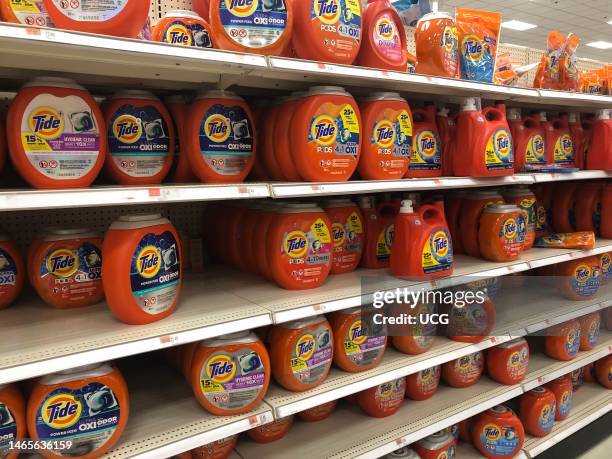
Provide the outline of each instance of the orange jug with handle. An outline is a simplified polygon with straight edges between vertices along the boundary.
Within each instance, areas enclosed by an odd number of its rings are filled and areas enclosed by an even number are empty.
[[[507,119],[512,137],[515,156],[515,172],[521,172],[533,166],[544,166],[546,163],[546,146],[544,132],[540,123],[532,117],[528,116],[521,118],[520,109],[513,108],[507,110]]]
[[[592,130],[590,143],[586,158],[586,169],[591,170],[612,170],[612,118],[610,110],[599,110],[597,114],[597,119],[592,124]]]
[[[557,166],[568,167],[575,167],[575,148],[569,126],[567,117],[562,117],[556,119],[551,122],[552,129],[551,136],[551,141],[548,146],[552,153],[548,159],[550,164]]]
[[[603,187],[601,195],[600,235],[605,238],[612,238],[612,184],[608,183]]]
[[[568,123],[574,146],[575,162],[575,166],[580,169],[584,169],[585,153],[586,142],[584,129],[581,122],[579,113],[573,112],[569,113]]]

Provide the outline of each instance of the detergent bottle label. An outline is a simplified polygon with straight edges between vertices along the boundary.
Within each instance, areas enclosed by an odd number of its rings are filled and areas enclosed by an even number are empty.
[[[371,146],[376,149],[379,156],[380,165],[387,171],[391,171],[397,169],[404,169],[406,163],[410,158],[412,150],[412,138],[413,132],[412,119],[409,113],[405,110],[401,110],[385,109],[377,118],[372,129],[370,140]]]
[[[364,241],[363,227],[361,218],[358,212],[351,212],[343,223],[342,221],[332,223],[332,230],[334,253],[334,263],[342,264],[354,262],[358,256],[362,253]]]
[[[587,334],[587,339],[588,343],[592,348],[596,345],[598,340],[600,329],[600,320],[598,316],[596,319],[591,321],[588,328],[586,332]]]
[[[213,48],[212,40],[208,31],[201,23],[185,23],[179,20],[175,20],[167,25],[163,33],[163,37],[162,41],[170,44],[190,47],[190,46],[202,48]]]
[[[102,290],[102,280],[101,273],[102,261],[100,243],[84,242],[79,247],[57,246],[49,250],[43,258],[39,271],[39,275],[48,292],[58,299],[64,302],[70,302],[72,298],[94,297],[99,295]]]
[[[458,33],[457,28],[453,25],[446,25],[442,35],[440,45],[442,49],[442,64],[446,75],[450,75],[454,76],[457,75],[457,68],[459,60],[458,55]]]
[[[552,429],[554,423],[555,413],[555,401],[549,404],[545,404],[542,408],[538,421],[538,425],[543,431],[548,432]]]
[[[379,262],[384,262],[389,261],[391,252],[391,248],[393,243],[394,233],[394,223],[388,223],[381,231],[378,236],[377,240],[376,249],[376,257]]]
[[[494,74],[497,42],[493,36],[481,36],[474,34],[468,34],[463,37],[461,44],[461,50],[460,54],[462,79],[492,83]]]
[[[351,55],[354,49],[358,49],[360,45],[360,38],[362,21],[361,14],[361,9],[359,0],[311,0],[312,4],[311,11],[311,29],[313,37],[319,37],[319,41],[323,44],[325,49],[328,54],[340,57],[344,56]]]
[[[518,204],[519,208],[526,212],[527,218],[527,232],[535,232],[536,228],[537,216],[537,212],[536,197],[530,197],[528,198],[523,198]]]
[[[436,391],[439,384],[440,374],[441,370],[439,364],[437,366],[425,369],[417,373],[416,382],[419,392],[425,394],[429,394]]]
[[[436,313],[436,305],[432,303],[421,303],[413,309],[413,315],[419,319],[414,321],[414,324],[410,325],[410,330],[407,334],[412,337],[416,345],[425,351],[430,348],[435,338],[437,330],[437,326],[428,319],[431,315]]]
[[[235,410],[243,408],[253,402],[259,395],[265,383],[266,371],[260,355],[254,350],[250,348],[243,348],[234,352],[219,351],[211,354],[202,366],[200,373],[200,388],[207,401],[216,407],[227,410]]]
[[[351,103],[339,105],[330,102],[326,102],[316,109],[310,123],[307,142],[317,161],[320,172],[331,175],[344,175],[351,166],[357,159],[359,148],[360,127],[356,108]]]
[[[599,288],[601,281],[601,275],[600,271],[585,263],[581,263],[575,268],[571,283],[571,287],[576,294],[580,296],[589,297],[595,294]]]
[[[138,305],[145,313],[153,315],[163,313],[172,307],[176,300],[178,293],[180,278],[180,263],[178,243],[171,231],[166,231],[159,235],[148,233],[141,239],[133,254],[130,270],[130,280],[132,293]]]
[[[277,42],[284,33],[288,22],[288,15],[284,0],[220,0],[219,6],[220,21],[229,38],[242,46],[250,48],[260,48],[269,46]]]
[[[481,352],[476,352],[476,353],[461,357],[454,362],[455,370],[461,382],[467,382],[474,381],[482,373],[482,369],[484,364]]]
[[[221,104],[215,104],[208,109],[201,122],[199,138],[200,150],[205,164],[213,171],[218,174],[227,176],[238,175],[247,167],[253,154],[254,148],[253,130],[251,122],[245,110],[240,106],[229,106]]]
[[[493,133],[487,142],[486,148],[484,153],[484,157],[487,170],[491,171],[496,170],[513,169],[514,165],[514,154],[511,136],[506,129],[499,129]]]
[[[291,273],[293,279],[299,282],[307,282],[312,278],[318,277],[323,273],[324,267],[328,266],[331,262],[332,254],[332,242],[330,232],[328,226],[321,218],[317,218],[311,225],[306,233],[298,229],[284,233],[281,244],[281,253],[286,259],[286,264]]]
[[[10,253],[0,248],[0,300],[4,295],[8,294],[17,283],[17,276],[19,275],[15,261],[10,254]]]
[[[119,14],[127,6],[129,2],[125,0],[89,0],[83,1],[51,0],[59,11],[63,15],[72,20],[82,22],[102,22],[110,20]]]
[[[129,104],[119,107],[111,117],[108,127],[108,146],[112,161],[124,173],[132,177],[150,177],[159,174],[167,162],[170,151],[170,142],[168,126],[163,116],[156,107],[148,106],[137,107]]]
[[[36,412],[35,426],[37,437],[43,441],[72,441],[70,448],[53,452],[62,456],[80,456],[82,451],[93,452],[104,445],[113,435],[119,423],[121,415],[121,408],[117,397],[110,387],[97,382],[92,382],[78,389],[60,388],[51,391],[42,401]]]
[[[4,458],[4,457],[8,456],[9,450],[9,442],[13,442],[17,440],[17,427],[16,422],[12,413],[6,404],[0,403],[0,457]]]
[[[384,383],[377,386],[374,397],[375,397],[376,405],[383,411],[394,410],[398,405],[402,403],[405,395],[405,378],[401,378]]]
[[[440,170],[441,166],[441,153],[440,142],[437,133],[431,130],[422,130],[416,134],[414,142],[412,146],[412,151],[409,168],[411,170]]]
[[[602,273],[602,280],[605,282],[612,280],[612,256],[610,252],[601,255],[600,262]]]
[[[564,391],[560,399],[558,407],[559,412],[563,417],[567,417],[570,413],[573,403],[573,396],[572,391]]]
[[[479,434],[480,443],[489,454],[493,456],[497,456],[512,457],[516,451],[519,445],[520,439],[514,427],[501,425],[493,423],[489,423],[484,426]]]
[[[372,38],[378,52],[387,59],[393,61],[401,61],[403,52],[402,45],[402,41],[400,35],[400,31],[392,15],[388,13],[383,13],[377,17],[374,28],[372,30]]]
[[[491,317],[489,317],[485,308],[482,304],[473,303],[462,307],[452,307],[451,312],[448,329],[451,336],[480,336],[488,327]]]
[[[297,339],[291,355],[291,369],[295,378],[304,384],[316,384],[323,378],[331,365],[332,357],[332,342],[329,327],[322,325],[314,330],[305,331]]]
[[[573,142],[571,137],[568,133],[564,133],[557,138],[555,142],[554,151],[554,163],[557,165],[574,165],[574,149]]]
[[[91,108],[83,99],[77,96],[58,97],[48,94],[40,94],[32,99],[26,108],[21,123],[21,143],[27,158],[32,166],[39,172],[49,178],[58,180],[67,179],[76,179],[84,176],[90,172],[95,165],[100,152],[99,129]]]
[[[453,255],[452,243],[449,233],[445,230],[438,230],[433,232],[425,243],[422,250],[422,268],[424,274],[436,273],[452,269]]]
[[[525,156],[527,164],[532,165],[542,165],[546,163],[545,153],[546,149],[545,138],[540,134],[534,134],[530,139],[526,146]]]
[[[15,16],[19,22],[24,25],[30,26],[49,27],[53,29],[54,25],[48,15],[44,6],[44,2],[41,0],[9,0],[9,6]]]
[[[377,360],[384,351],[386,346],[386,336],[368,336],[368,329],[365,322],[360,319],[356,319],[349,326],[345,334],[343,343],[344,347],[344,351],[347,356],[354,364],[366,366]]]
[[[528,346],[523,346],[518,350],[514,351],[509,357],[506,365],[507,371],[511,378],[515,380],[522,379],[526,373],[528,368],[529,358],[529,351]]]
[[[516,256],[522,251],[526,236],[527,224],[525,214],[519,211],[518,216],[509,216],[503,220],[500,226],[499,237],[501,249],[506,254],[512,256]]]
[[[571,357],[575,356],[578,353],[580,345],[580,328],[579,327],[572,329],[568,332],[566,336],[565,349],[567,354]]]

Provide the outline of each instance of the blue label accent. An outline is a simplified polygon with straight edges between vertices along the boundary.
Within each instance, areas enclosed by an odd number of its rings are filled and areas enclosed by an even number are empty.
[[[220,0],[219,5],[219,15],[220,21],[226,32],[235,42],[251,48],[259,48],[270,45],[277,41],[285,31],[288,20],[288,16],[284,0]]]
[[[133,255],[130,270],[130,281],[133,294],[138,296],[169,287],[178,283],[180,275],[180,265],[178,244],[173,235],[170,231],[166,231],[160,235],[149,233],[142,238]]]
[[[8,452],[9,442],[17,440],[17,428],[16,423],[12,414],[8,407],[4,404],[0,403],[0,457],[4,457]]]
[[[468,35],[462,39],[460,54],[461,74],[462,79],[489,83],[493,83],[493,77],[495,69],[495,52],[491,49],[498,45],[494,37],[485,36],[483,40],[475,35]]]
[[[162,38],[162,42],[168,43],[181,46],[192,46],[202,48],[213,48],[213,43],[209,33],[204,26],[198,23],[187,24],[179,20],[175,20],[167,25]]]
[[[57,277],[69,277],[74,278],[80,281],[92,281],[101,280],[102,255],[99,247],[89,242],[85,242],[76,249],[52,249],[46,254],[40,267],[40,277],[43,278],[50,275],[54,275]]]
[[[344,37],[354,39],[358,44],[360,40],[361,22],[361,16],[353,13],[351,9],[346,7],[346,0],[312,0],[311,17],[312,22],[322,17],[335,27],[339,35]]]
[[[514,428],[506,426],[501,426],[490,424],[485,426],[483,431],[480,434],[481,445],[493,456],[500,456],[513,455],[517,450],[519,443],[519,439]]]
[[[555,402],[553,401],[551,405],[545,405],[540,414],[538,421],[539,426],[543,431],[548,432],[552,429],[554,423],[555,413]]]
[[[562,394],[558,407],[559,412],[563,417],[567,417],[569,414],[573,404],[573,396],[572,391],[567,391]]]
[[[4,286],[13,286],[16,284],[18,272],[16,263],[9,253],[7,251],[0,249],[0,288]]]
[[[158,109],[152,106],[137,107],[130,104],[126,104],[119,107],[111,117],[107,129],[108,147],[111,155],[128,156],[168,156],[170,152],[170,140],[168,136],[169,131],[168,126],[163,116]]]

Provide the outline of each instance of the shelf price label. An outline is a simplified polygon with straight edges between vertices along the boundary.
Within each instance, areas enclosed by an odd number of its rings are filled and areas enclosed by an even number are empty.
[[[177,334],[172,334],[170,335],[166,335],[160,336],[159,340],[161,345],[166,346],[173,346],[178,344],[180,340]]]

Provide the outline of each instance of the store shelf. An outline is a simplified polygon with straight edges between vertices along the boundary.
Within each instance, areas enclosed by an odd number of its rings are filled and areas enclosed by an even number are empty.
[[[581,171],[564,173],[537,173],[531,174],[535,183],[564,181],[575,180],[600,179],[612,178],[612,171],[592,170],[585,170]]]
[[[172,315],[162,321],[142,326],[130,326],[116,321],[105,304],[70,310],[55,310],[45,305],[37,298],[23,299],[9,309],[1,311],[1,320],[4,339],[0,341],[0,384],[24,379],[78,366],[151,351],[220,335],[267,325],[271,323],[270,312],[261,307],[247,302],[229,290],[223,289],[203,276],[194,276],[185,282],[180,305]]]
[[[527,436],[523,448],[524,452],[531,458],[535,457],[606,414],[612,409],[612,395],[611,391],[605,389],[596,383],[585,383],[573,395],[573,406],[569,416],[566,420],[555,422],[551,433],[544,437],[538,438]]]
[[[198,403],[188,385],[177,372],[166,367],[153,364],[142,365],[130,360],[128,365],[121,366],[130,390],[130,415],[127,426],[116,447],[103,457],[110,459],[156,459],[169,457],[194,448],[244,431],[272,421],[272,411],[264,403],[257,409],[247,414],[228,417],[208,414]]]
[[[557,105],[589,107],[594,107],[609,108],[612,106],[611,97],[607,96],[588,94],[564,91],[548,90],[538,90],[541,99],[549,103]]]

